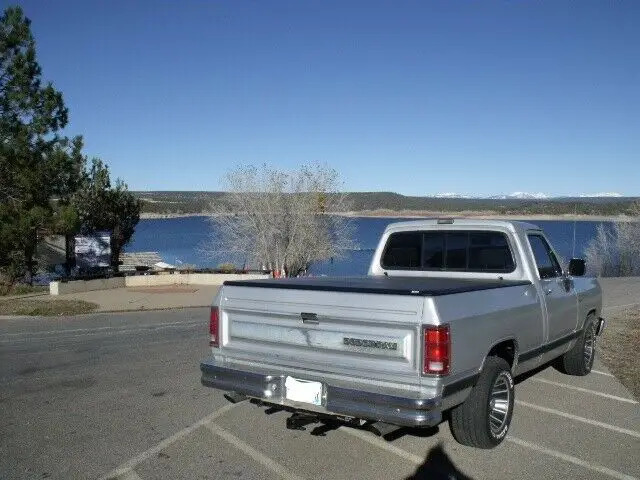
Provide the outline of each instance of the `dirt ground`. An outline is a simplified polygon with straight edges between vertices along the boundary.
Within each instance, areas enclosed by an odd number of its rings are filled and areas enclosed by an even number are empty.
[[[58,316],[62,315],[67,316],[93,312],[98,308],[97,304],[80,300],[65,300],[53,298],[53,299],[48,296],[42,296],[35,298],[17,298],[0,300],[0,315],[16,315],[39,316]]]
[[[634,306],[615,312],[607,317],[607,326],[600,339],[600,352],[602,361],[612,372],[632,393],[636,399],[640,399],[640,360],[638,356],[638,350],[640,346],[640,307]]]

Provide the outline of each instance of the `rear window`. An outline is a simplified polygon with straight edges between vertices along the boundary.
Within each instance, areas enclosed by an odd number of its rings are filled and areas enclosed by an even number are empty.
[[[480,231],[415,231],[413,232],[401,232],[390,235],[382,257],[382,267],[386,269],[411,270],[426,270],[482,272],[508,273],[514,271],[515,265],[506,235],[500,232]]]

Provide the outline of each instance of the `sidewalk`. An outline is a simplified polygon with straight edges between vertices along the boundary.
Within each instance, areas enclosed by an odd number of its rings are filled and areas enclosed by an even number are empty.
[[[165,309],[175,308],[210,306],[219,288],[219,285],[172,285],[170,286],[140,287],[128,287],[115,289],[94,291],[61,295],[57,296],[56,300],[82,300],[99,304],[98,312]],[[47,296],[43,298],[52,298]]]

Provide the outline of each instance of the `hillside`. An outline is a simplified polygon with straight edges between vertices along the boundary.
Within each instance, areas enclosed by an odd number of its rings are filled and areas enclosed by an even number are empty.
[[[391,192],[352,192],[349,196],[353,212],[373,212],[380,210],[391,212],[442,212],[446,213],[469,212],[495,213],[502,215],[582,215],[614,216],[628,213],[631,203],[638,198],[620,197],[596,197],[586,198],[570,197],[539,199],[453,198],[443,198],[406,196]],[[222,196],[225,192],[179,191],[152,191],[150,192],[134,192],[143,202],[143,213],[160,214],[200,214],[208,212],[211,203]]]

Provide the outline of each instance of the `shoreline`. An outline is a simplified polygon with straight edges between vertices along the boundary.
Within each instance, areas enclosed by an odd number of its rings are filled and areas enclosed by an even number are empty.
[[[622,214],[617,216],[595,215],[557,214],[502,214],[492,211],[467,211],[449,212],[417,211],[370,210],[366,211],[343,212],[338,214],[353,218],[367,218],[414,219],[439,217],[452,218],[471,218],[481,220],[526,220],[553,221],[591,221],[614,222],[629,222],[634,220],[630,217]],[[209,213],[162,213],[144,212],[140,214],[140,219],[166,219],[196,217],[208,217]]]

